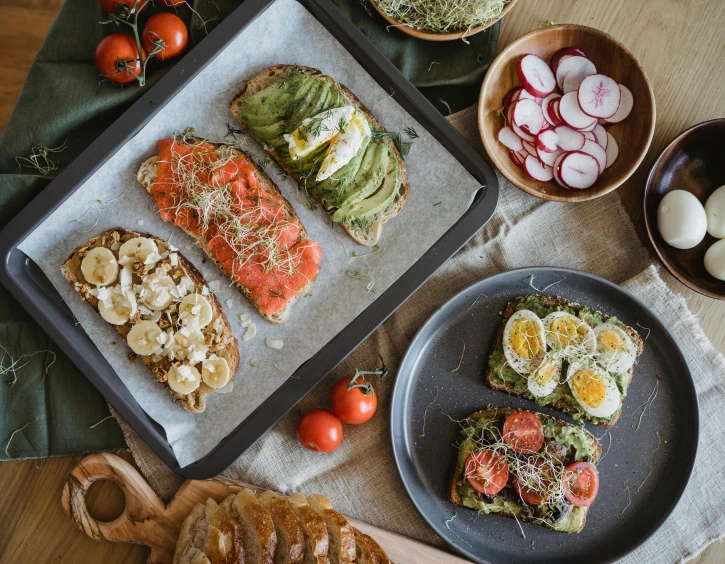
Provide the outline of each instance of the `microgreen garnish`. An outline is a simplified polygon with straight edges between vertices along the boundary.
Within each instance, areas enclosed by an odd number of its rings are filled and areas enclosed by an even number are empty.
[[[436,61],[432,61],[429,66],[428,68],[428,72],[430,72],[433,65],[440,65],[440,63]]]
[[[464,31],[470,32],[473,28],[485,25],[499,17],[508,0],[478,0],[474,2],[467,0],[439,0],[435,2],[428,0],[378,0],[377,5],[382,11],[401,23],[405,26],[417,29],[423,29],[441,33],[447,32]]]
[[[52,153],[59,153],[63,151],[67,148],[67,144],[68,138],[62,144],[55,148],[49,148],[40,143],[33,146],[29,157],[15,157],[15,160],[18,165],[18,173],[23,167],[35,170],[41,175],[46,176],[51,172],[58,169],[59,163],[50,159],[48,155]]]
[[[465,352],[466,346],[465,340],[464,339],[459,337],[463,344],[462,351],[460,356],[459,361],[456,367],[450,370],[451,374],[457,372],[460,368],[461,367]]]
[[[556,25],[556,22],[551,20],[549,20],[547,19],[544,23],[544,27],[548,27]]]
[[[450,115],[453,113],[450,105],[447,101],[441,98],[440,97],[438,101],[445,106],[448,111],[448,115]]]

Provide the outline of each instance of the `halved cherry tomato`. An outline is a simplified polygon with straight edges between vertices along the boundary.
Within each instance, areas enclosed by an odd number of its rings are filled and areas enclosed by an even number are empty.
[[[599,478],[597,469],[593,464],[585,462],[574,462],[566,467],[562,480],[565,497],[575,506],[589,506],[593,503],[597,496],[599,488]]]
[[[135,41],[130,35],[115,33],[105,37],[99,44],[96,50],[95,59],[98,70],[107,79],[118,84],[130,83],[136,80],[135,75],[141,75],[141,65]],[[131,72],[124,70],[119,70],[119,63],[125,60]],[[142,57],[146,56],[142,48]]]
[[[465,465],[465,475],[468,481],[475,490],[487,495],[494,495],[501,491],[508,481],[509,471],[508,464],[502,454],[492,450],[486,450],[472,453],[467,459]]]
[[[516,452],[527,455],[536,453],[542,448],[544,440],[543,428],[541,423],[536,415],[530,412],[524,411],[520,411],[509,415],[505,421],[503,428],[503,439]]]
[[[366,380],[362,379],[356,382],[355,386],[348,390],[352,377],[347,377],[339,380],[335,385],[331,394],[331,406],[333,411],[344,423],[351,424],[360,424],[366,422],[373,416],[376,411],[378,402],[377,395],[371,384]]]
[[[102,9],[105,13],[112,14],[118,14],[118,9],[120,4],[125,4],[129,9],[133,7],[134,3],[134,0],[100,0],[100,5]],[[143,13],[150,3],[145,0],[138,0],[137,5],[138,6],[144,5],[140,12]]]
[[[541,459],[537,458],[529,462],[536,468],[536,471],[539,475],[536,488],[530,488],[519,480],[519,476],[515,475],[513,479],[513,484],[514,488],[524,502],[530,505],[539,505],[547,500],[549,496],[548,492],[552,489],[553,483],[553,473],[551,468]]]
[[[297,438],[304,447],[310,450],[318,452],[329,452],[335,450],[341,443],[343,436],[343,431],[341,421],[330,411],[323,409],[313,409],[302,416],[298,422],[296,430]]]
[[[143,48],[150,54],[155,48],[155,42],[160,40],[164,43],[162,49],[153,56],[161,60],[169,60],[179,55],[186,49],[188,42],[188,30],[183,20],[174,14],[166,12],[161,12],[150,17],[144,26],[141,39]]]

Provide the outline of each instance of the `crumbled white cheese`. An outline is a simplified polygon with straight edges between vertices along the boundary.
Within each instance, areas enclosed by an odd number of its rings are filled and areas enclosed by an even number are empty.
[[[190,381],[188,382],[194,381],[195,378],[190,366],[184,365],[180,365],[182,366],[178,366],[176,370],[179,381]]]
[[[230,381],[228,384],[221,388],[216,390],[216,393],[220,393],[224,394],[229,393],[233,391],[233,386],[234,382]]]
[[[203,350],[194,350],[189,353],[187,357],[188,361],[192,363],[196,363],[200,362],[204,360],[206,356],[206,352]]]
[[[178,247],[177,249],[174,245],[169,243],[168,247],[171,252],[175,252],[178,251]]]
[[[269,348],[278,350],[283,348],[284,344],[282,340],[274,339],[267,337],[266,336],[265,340],[266,346]]]
[[[210,283],[209,284],[209,290],[213,293],[217,292],[219,290],[220,286],[220,282],[219,280],[215,280]]]
[[[138,219],[137,224],[140,226],[144,225],[144,220],[139,220]]]
[[[118,242],[114,242],[110,247],[112,251],[117,251],[120,249],[121,245],[120,241],[116,241]]]
[[[152,252],[145,258],[144,263],[146,265],[154,264],[158,262],[158,261],[162,259],[161,255],[157,252]]]
[[[202,296],[206,296],[209,295],[209,290],[205,285],[201,290],[201,294]]]
[[[227,308],[232,308],[233,304],[233,300],[231,299],[227,299],[225,302]]]
[[[252,323],[251,325],[247,326],[246,330],[242,338],[243,341],[247,341],[253,338],[256,334],[256,325]]]
[[[168,257],[171,265],[175,267],[176,266],[178,265],[178,254],[176,253],[170,253]]]

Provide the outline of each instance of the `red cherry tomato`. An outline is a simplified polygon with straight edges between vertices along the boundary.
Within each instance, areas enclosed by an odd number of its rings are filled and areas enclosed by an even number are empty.
[[[586,462],[574,462],[566,467],[563,477],[563,490],[566,498],[575,506],[589,506],[593,503],[597,496],[599,488],[599,478],[597,469],[594,465]]]
[[[335,384],[331,394],[331,406],[333,411],[344,423],[351,424],[360,424],[366,422],[373,416],[376,411],[378,402],[376,393],[369,382],[363,379],[357,382],[361,385],[353,387],[349,390],[347,388],[353,378],[348,377],[340,380]]]
[[[118,84],[130,83],[136,80],[135,76],[141,76],[141,63],[138,59],[138,53],[136,43],[130,35],[116,33],[107,36],[100,42],[96,50],[95,59],[98,70],[107,79]],[[131,72],[119,69],[118,63],[126,60]],[[142,55],[145,59],[146,54],[142,51]]]
[[[494,495],[501,491],[508,481],[509,471],[508,464],[503,456],[497,452],[492,450],[485,450],[472,453],[467,459],[465,465],[465,474],[468,481],[475,490],[486,495]]]
[[[132,8],[134,4],[134,0],[100,0],[100,5],[102,9],[105,13],[112,14],[118,14],[118,9],[120,4],[125,4],[128,8]],[[144,0],[138,0],[137,5],[138,6],[144,5],[141,9],[141,14],[145,11],[149,3]]]
[[[539,476],[536,481],[537,487],[535,488],[527,486],[524,482],[525,480],[519,480],[519,476],[515,475],[513,479],[513,484],[514,488],[524,502],[530,505],[539,505],[548,499],[553,485],[552,469],[544,464],[546,463],[541,459],[535,459],[530,463],[537,468],[533,471],[539,472]]]
[[[161,40],[164,44],[163,48],[153,56],[161,60],[169,60],[179,55],[186,49],[188,42],[188,30],[183,20],[174,14],[166,12],[161,12],[150,17],[144,26],[141,39],[143,48],[150,54],[155,48],[154,42]]]
[[[509,415],[505,421],[503,428],[503,439],[515,451],[522,454],[533,454],[537,452],[542,448],[544,440],[543,428],[541,423],[536,415],[530,412],[524,411],[520,411]]]
[[[307,449],[318,452],[329,452],[335,450],[341,443],[343,436],[343,431],[341,421],[330,411],[323,409],[313,409],[302,416],[298,422],[296,431],[297,437],[301,444]]]

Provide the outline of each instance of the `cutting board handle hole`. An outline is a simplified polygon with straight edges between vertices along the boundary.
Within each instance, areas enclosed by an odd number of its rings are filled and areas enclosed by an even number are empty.
[[[126,504],[124,492],[118,484],[111,480],[105,479],[100,479],[93,482],[89,487],[85,497],[85,502],[88,513],[96,520],[102,522],[111,522],[120,516],[123,512]]]

